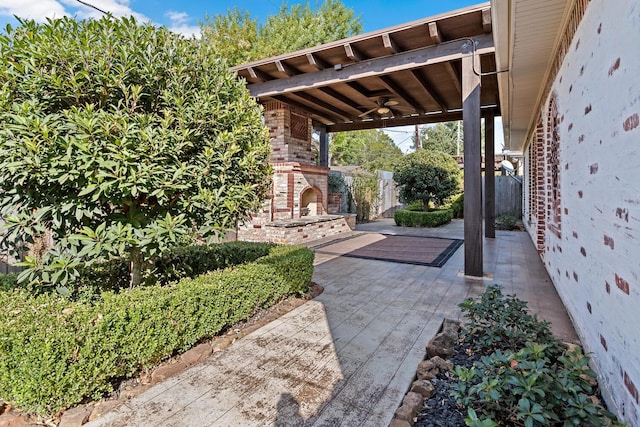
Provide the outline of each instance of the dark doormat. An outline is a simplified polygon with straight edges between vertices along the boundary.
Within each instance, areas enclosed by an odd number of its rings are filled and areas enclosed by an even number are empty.
[[[464,240],[432,237],[427,237],[396,235],[386,235],[374,233],[366,233],[349,239],[345,239],[335,243],[329,243],[320,247],[316,248],[316,252],[327,254],[366,259],[378,260],[436,267],[442,267],[462,244]]]

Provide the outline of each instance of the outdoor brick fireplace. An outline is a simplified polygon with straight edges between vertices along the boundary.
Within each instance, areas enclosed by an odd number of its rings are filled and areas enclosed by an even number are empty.
[[[316,150],[312,143],[312,123],[308,113],[275,101],[264,104],[265,125],[269,128],[272,148],[270,161],[274,170],[270,199],[265,201],[260,212],[252,214],[252,220],[238,227],[238,240],[269,241],[281,243],[300,243],[348,231],[352,229],[343,216],[327,215],[328,176],[329,168],[316,165]]]

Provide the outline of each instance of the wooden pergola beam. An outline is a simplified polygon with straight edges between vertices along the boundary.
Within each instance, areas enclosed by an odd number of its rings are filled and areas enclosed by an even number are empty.
[[[414,79],[418,82],[420,86],[434,101],[442,110],[445,114],[448,110],[448,107],[445,102],[443,98],[437,93],[420,73],[416,70],[411,70],[410,73]]]
[[[380,76],[379,78],[383,83],[384,85],[403,99],[413,107],[416,112],[420,114],[424,114],[425,112],[424,108],[406,91],[399,85],[392,80],[390,76]]]
[[[308,63],[314,67],[318,70],[323,70],[331,67],[331,65],[316,55],[312,53],[307,53],[306,56]]]
[[[277,68],[279,72],[284,74],[288,76],[293,76],[299,74],[299,71],[294,68],[283,61],[279,60],[276,60],[275,63]]]
[[[492,114],[485,116],[485,166],[484,170],[485,182],[485,193],[484,197],[485,205],[485,237],[490,238],[495,238],[495,167],[494,163],[495,155],[495,136],[494,115]]]
[[[395,72],[414,69],[422,66],[458,60],[463,56],[460,50],[460,45],[466,41],[462,40],[458,43],[446,43],[399,53],[395,55],[372,59],[344,66],[340,69],[330,68],[311,73],[301,74],[284,79],[273,80],[247,85],[253,97],[264,97],[328,86],[339,83],[353,82],[364,78],[391,74]],[[485,34],[473,37],[477,41],[476,56],[495,52],[492,36]]]
[[[490,8],[486,8],[482,10],[482,21],[483,29],[485,33],[491,33],[492,31],[492,23],[491,10]]]
[[[311,107],[301,102],[299,102],[288,97],[283,95],[277,95],[270,97],[273,99],[289,105],[300,109],[309,113],[325,119],[326,120],[331,123],[335,123],[340,121],[339,118],[327,113]]]
[[[344,45],[345,53],[347,57],[348,58],[355,62],[359,62],[367,58],[352,44],[351,43],[347,43],[345,44]]]
[[[444,113],[417,115],[406,117],[400,117],[383,119],[365,120],[357,122],[345,123],[337,123],[327,125],[327,131],[331,133],[338,132],[359,130],[376,129],[399,126],[436,123],[458,121],[463,119],[463,114],[461,110]],[[491,106],[481,110],[483,115],[494,112],[495,107]]]
[[[262,82],[268,81],[274,79],[269,74],[265,73],[258,69],[253,67],[248,67],[247,69],[251,78],[256,79]]]
[[[360,104],[345,96],[333,89],[328,87],[324,87],[317,89],[319,90],[327,95],[360,112],[361,112],[360,108]]]
[[[328,103],[321,100],[316,97],[304,92],[300,92],[292,94],[302,99],[311,103],[316,106],[327,110],[332,113],[332,115],[342,118],[344,120],[351,120],[353,119],[352,115],[338,108],[333,105]]]
[[[475,73],[480,70],[480,56],[472,54],[473,49],[471,41],[467,41],[463,46],[462,69],[462,92],[463,114],[464,150],[464,234],[465,261],[464,266],[465,275],[477,277],[483,277],[483,243],[482,222],[481,147],[480,92],[481,77]]]
[[[401,51],[402,51],[389,33],[384,33],[383,35],[382,33],[383,46],[393,54],[397,53]]]

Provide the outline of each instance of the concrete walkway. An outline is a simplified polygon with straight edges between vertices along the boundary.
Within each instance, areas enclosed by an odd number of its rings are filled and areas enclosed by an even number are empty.
[[[326,288],[323,294],[196,365],[156,386],[112,412],[87,425],[105,426],[387,426],[413,378],[418,362],[424,358],[426,342],[437,332],[443,318],[460,316],[457,304],[467,297],[479,294],[487,284],[500,283],[507,293],[514,293],[530,302],[531,309],[553,323],[553,331],[563,339],[576,342],[577,337],[526,232],[498,232],[496,238],[485,242],[485,270],[494,276],[491,280],[473,280],[461,276],[464,251],[461,247],[442,268],[429,267],[317,254],[314,280]],[[462,221],[456,221],[447,227],[431,230],[396,227],[387,219],[358,228],[370,232],[462,238]]]

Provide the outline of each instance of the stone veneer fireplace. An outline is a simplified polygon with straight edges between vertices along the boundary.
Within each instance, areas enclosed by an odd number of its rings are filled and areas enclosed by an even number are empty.
[[[327,215],[328,177],[329,167],[316,166],[316,152],[312,144],[312,126],[311,119],[307,113],[280,102],[269,102],[264,105],[265,124],[269,129],[272,145],[270,162],[274,170],[270,198],[264,202],[261,211],[253,214],[251,221],[238,226],[238,240],[269,241],[283,243],[298,243],[348,231],[354,225],[347,223],[345,217],[337,215]]]

